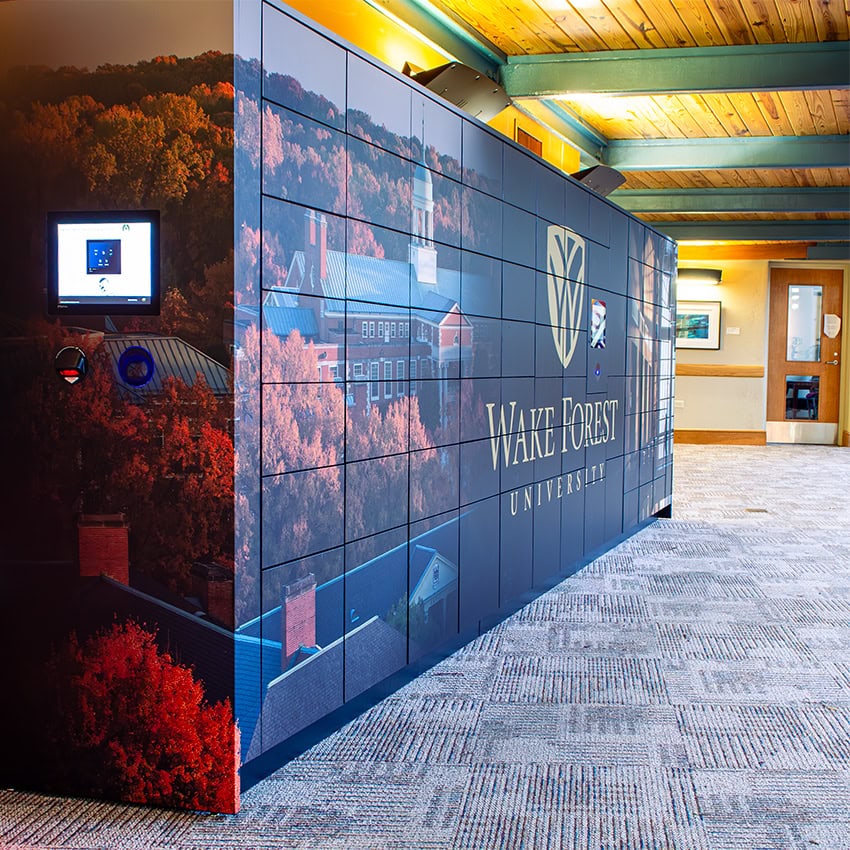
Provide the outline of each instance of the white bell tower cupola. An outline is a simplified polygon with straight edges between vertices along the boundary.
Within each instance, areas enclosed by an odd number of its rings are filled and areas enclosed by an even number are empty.
[[[414,172],[411,229],[412,236],[409,250],[410,260],[419,283],[437,286],[437,252],[434,245],[434,209],[433,184],[430,172],[422,164],[418,164]]]

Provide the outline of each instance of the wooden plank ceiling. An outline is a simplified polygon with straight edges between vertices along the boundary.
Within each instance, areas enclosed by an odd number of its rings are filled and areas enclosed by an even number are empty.
[[[651,48],[701,47],[742,44],[844,41],[848,39],[847,9],[841,0],[685,0],[611,0],[604,2],[586,0],[442,0],[438,5],[465,21],[507,55],[537,54]]]
[[[832,198],[823,208],[793,213],[771,203],[780,193],[764,191],[760,210],[713,212],[643,211],[629,190],[785,189],[850,187],[850,147],[840,137],[850,134],[850,73],[837,72],[834,81],[771,86],[765,82],[748,91],[749,76],[727,90],[713,91],[700,83],[680,91],[627,93],[570,91],[566,83],[563,92],[530,93],[514,101],[540,121],[557,112],[550,128],[563,135],[567,125],[607,143],[672,140],[694,145],[694,162],[671,157],[669,167],[622,169],[628,182],[612,198],[646,220],[657,222],[741,222],[741,239],[754,238],[746,226],[751,221],[787,223],[789,238],[793,238],[792,222],[808,223],[804,239],[812,239],[811,222],[823,223],[823,241],[850,239],[850,191]],[[823,44],[832,51],[826,61],[850,68],[850,51],[829,42],[848,42],[848,0],[570,0],[417,0],[415,5],[429,7],[465,30],[496,54],[502,52],[505,62],[531,63],[526,57],[545,57],[557,63],[558,56],[619,51],[662,51],[654,56],[709,56],[714,48],[738,46],[737,54],[769,49],[769,45],[808,45],[816,58]],[[756,154],[747,166],[723,163],[723,167],[701,167],[696,140],[739,140],[775,138],[777,145],[803,137],[823,137],[834,153],[821,159],[816,147],[809,162],[759,161]],[[799,69],[804,72],[808,60],[800,58]]]

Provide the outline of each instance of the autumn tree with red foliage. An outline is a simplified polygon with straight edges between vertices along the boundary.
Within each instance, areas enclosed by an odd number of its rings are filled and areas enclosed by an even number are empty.
[[[190,387],[174,377],[163,381],[163,393],[145,409],[150,440],[143,462],[129,472],[140,474],[127,482],[132,494],[128,512],[131,525],[131,557],[141,569],[175,590],[186,593],[190,583],[189,571],[193,562],[202,556],[226,564],[232,564],[233,494],[234,444],[226,423],[226,412],[202,379]]]
[[[329,506],[339,505],[342,486],[341,467],[343,456],[344,407],[341,388],[334,383],[317,381],[315,346],[306,343],[296,329],[284,341],[268,330],[261,335],[254,326],[246,331],[236,363],[235,414],[240,423],[236,460],[236,527],[238,531],[235,554],[238,590],[236,620],[241,623],[257,615],[259,602],[258,574],[260,530],[258,523],[261,444],[266,481],[272,483],[263,498],[264,542],[268,547],[279,546],[289,552],[305,552],[319,550],[340,519]],[[296,489],[274,488],[275,475],[310,469]],[[264,384],[260,390],[260,374]]]
[[[384,411],[375,406],[359,415],[356,427],[350,430],[347,451],[357,458],[373,458],[346,481],[346,523],[351,537],[360,537],[399,524],[398,501],[401,494],[409,498],[409,515],[419,517],[428,515],[433,504],[447,501],[446,494],[450,496],[457,491],[456,466],[442,467],[440,450],[421,420],[418,397],[393,400]]]
[[[194,678],[192,671],[158,648],[155,635],[135,622],[126,622],[94,636],[81,645],[73,634],[66,649],[53,660],[56,679],[57,723],[51,735],[57,761],[56,770],[60,787],[74,788],[76,793],[149,804],[233,813],[238,807],[236,772],[238,735],[229,699],[212,705],[206,702],[202,684]]]

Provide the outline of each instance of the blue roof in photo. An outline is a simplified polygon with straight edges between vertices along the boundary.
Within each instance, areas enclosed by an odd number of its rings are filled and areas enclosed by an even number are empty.
[[[375,615],[329,645],[313,650],[294,666],[265,683],[261,722],[253,727],[246,758],[251,759],[306,727],[343,703],[343,680],[362,690],[384,679],[399,668],[398,660],[406,656],[406,637]]]
[[[382,616],[397,602],[392,577],[402,570],[407,571],[408,545],[406,541],[376,557],[316,587],[316,624],[317,644],[324,646],[339,638],[343,627],[342,608],[344,582],[346,586],[346,606],[355,608],[361,622],[375,615]],[[419,582],[433,555],[425,560],[425,552],[442,553],[452,562],[456,559],[458,518],[454,516],[445,522],[411,539],[413,557],[410,566],[410,584],[413,588]],[[281,610],[279,605],[237,628],[237,634],[256,637],[262,635],[279,635],[281,628]]]
[[[324,281],[324,294],[326,298],[342,299],[346,298],[364,302],[362,312],[388,313],[386,305],[407,305],[437,312],[447,312],[460,301],[460,270],[438,267],[436,288],[418,282],[413,267],[409,262],[328,250],[326,254],[327,275]],[[303,279],[305,269],[303,252],[294,252],[289,278],[293,280]]]
[[[263,314],[265,326],[278,336],[286,338],[293,330],[298,330],[305,339],[315,339],[318,335],[319,331],[314,312],[309,308],[266,305],[263,310]]]
[[[425,289],[412,304],[413,311],[419,314],[419,310],[443,314],[450,312],[457,305],[456,301],[430,289]],[[427,313],[423,314],[427,317]]]
[[[227,368],[182,339],[151,334],[106,334],[103,340],[104,347],[111,359],[115,381],[122,395],[138,400],[162,393],[163,381],[170,377],[178,378],[191,387],[195,384],[199,375],[203,378],[214,394],[220,396],[230,393],[230,374]],[[126,383],[119,374],[118,363],[123,351],[135,346],[148,350],[154,361],[154,370],[150,382],[140,387],[133,387]]]
[[[348,297],[360,300],[373,300],[405,305],[409,303],[411,288],[411,268],[410,263],[361,255],[347,254]]]

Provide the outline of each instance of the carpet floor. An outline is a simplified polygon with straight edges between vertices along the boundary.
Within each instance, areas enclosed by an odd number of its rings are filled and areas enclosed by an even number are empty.
[[[0,790],[0,846],[6,850],[108,850],[217,848],[355,850],[850,850],[850,451],[825,447],[737,447],[680,445],[675,450],[674,519],[654,522],[245,793],[238,816],[198,815]]]

